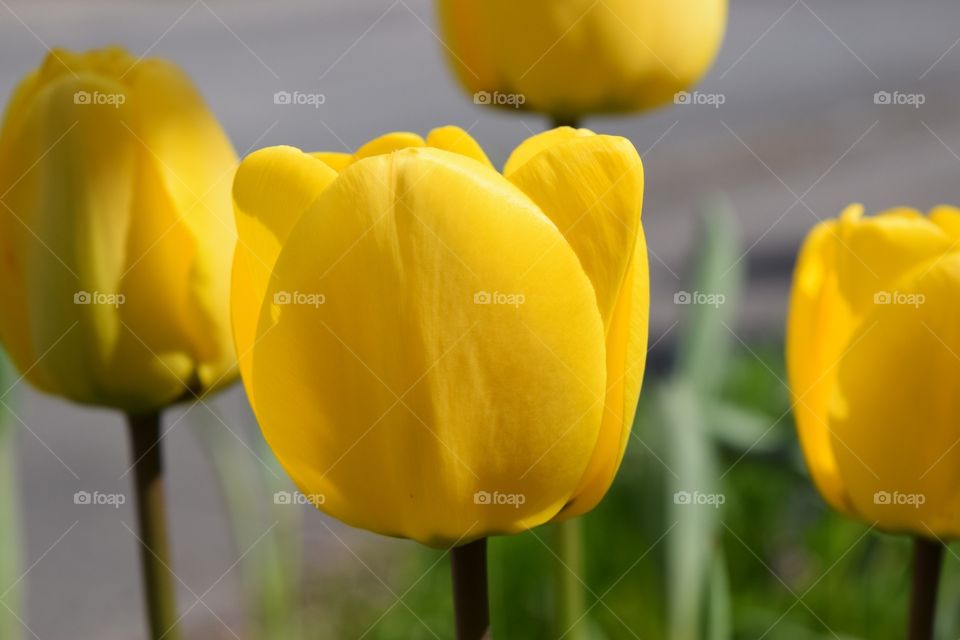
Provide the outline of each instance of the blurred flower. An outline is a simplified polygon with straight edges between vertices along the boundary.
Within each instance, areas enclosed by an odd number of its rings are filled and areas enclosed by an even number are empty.
[[[821,494],[836,509],[889,530],[950,537],[960,534],[960,486],[955,479],[960,463],[960,285],[960,209],[939,206],[926,216],[906,207],[863,219],[863,206],[852,205],[838,219],[821,223],[809,234],[798,257],[787,325],[788,371],[799,435],[809,470]]]
[[[184,395],[187,383],[198,393],[227,382],[235,361],[229,326],[228,305],[230,266],[235,239],[229,188],[237,158],[226,136],[182,70],[163,60],[136,60],[118,47],[77,54],[57,48],[19,84],[11,99],[0,132],[0,289],[4,310],[0,317],[0,333],[18,369],[39,388],[77,401],[139,412],[160,408]]]
[[[641,160],[628,140],[564,127],[530,138],[513,151],[503,175],[495,171],[478,144],[462,129],[447,127],[432,131],[426,141],[412,133],[392,133],[368,143],[355,154],[307,154],[289,147],[264,148],[241,163],[233,188],[239,235],[233,282],[234,329],[244,382],[268,443],[302,491],[322,510],[353,526],[443,547],[496,533],[509,533],[587,512],[602,499],[620,463],[632,423],[645,360],[648,312],[648,264],[640,220],[643,180]]]
[[[474,95],[474,102],[544,112],[560,120],[572,120],[591,113],[636,111],[658,106],[694,84],[705,74],[721,44],[726,22],[727,0],[608,0],[597,3],[581,0],[438,0],[441,24],[450,63],[463,86]]]

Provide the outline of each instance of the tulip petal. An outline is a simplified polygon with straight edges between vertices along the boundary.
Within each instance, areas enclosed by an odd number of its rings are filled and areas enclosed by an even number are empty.
[[[301,216],[338,175],[328,164],[292,147],[279,146],[259,150],[247,156],[241,164],[234,179],[233,198],[239,239],[234,258],[231,303],[234,337],[239,364],[244,380],[250,381],[257,320],[277,257],[290,232]],[[251,394],[250,403],[256,402]]]
[[[898,279],[918,265],[945,253],[950,247],[950,240],[941,229],[917,212],[909,209],[899,209],[863,219],[861,206],[852,204],[837,221],[829,221],[817,226],[807,239],[798,259],[791,296],[787,333],[787,365],[798,431],[808,466],[820,492],[835,509],[848,512],[852,509],[840,481],[827,413],[841,364],[855,346],[856,332],[861,330],[866,317],[874,311],[877,296],[892,295]]]
[[[792,404],[800,440],[809,472],[820,493],[831,506],[842,512],[851,512],[839,474],[827,423],[827,403],[836,381],[837,366],[859,321],[839,293],[836,270],[840,245],[837,239],[837,223],[832,220],[820,224],[809,234],[800,251],[793,278],[786,335],[786,357]]]
[[[49,389],[80,402],[106,404],[130,410],[152,408],[179,398],[194,369],[189,334],[179,298],[169,294],[169,283],[181,281],[188,273],[177,270],[194,255],[193,238],[178,235],[175,213],[148,156],[127,122],[137,122],[134,99],[119,104],[88,104],[75,100],[77,92],[130,97],[124,86],[108,80],[61,75],[40,94],[23,129],[37,132],[22,160],[29,163],[11,194],[11,209],[22,212],[23,232],[31,237],[18,259],[19,278],[25,278],[31,343],[34,353],[48,353],[35,365],[51,383]],[[150,243],[179,242],[179,256],[149,288],[133,293],[127,286],[148,270],[153,261],[141,231],[152,224],[159,228]],[[152,318],[145,326],[136,323],[141,314]],[[166,322],[154,321],[162,308]],[[104,302],[103,296],[112,296],[113,303]]]
[[[905,208],[895,209],[869,217],[862,217],[862,207],[850,207],[841,217],[837,231],[842,250],[837,253],[837,270],[840,292],[857,314],[869,311],[877,293],[891,290],[892,283],[904,273],[920,262],[949,250],[952,241],[940,227],[916,210]]]
[[[604,334],[591,285],[572,250],[556,229],[527,197],[494,171],[457,154],[426,148],[370,158],[352,165],[325,191],[289,237],[276,264],[260,319],[253,377],[257,409],[266,438],[302,491],[324,494],[323,510],[352,525],[441,547],[496,533],[514,533],[547,521],[566,504],[588,464],[582,451],[594,448],[603,411],[600,401],[605,387]],[[277,292],[291,292],[294,296],[273,302]]]
[[[511,158],[513,170],[506,176],[533,199],[557,226],[577,255],[592,283],[607,333],[607,378],[604,421],[588,468],[575,495],[574,503],[564,510],[563,517],[579,515],[593,508],[609,488],[621,460],[632,425],[641,379],[645,359],[649,308],[649,281],[646,248],[640,221],[643,195],[643,169],[641,160],[630,142],[623,138],[595,135],[586,130],[558,128],[520,146]]]
[[[444,126],[432,130],[425,141],[428,146],[459,154],[474,159],[490,168],[494,168],[486,154],[480,146],[467,131],[455,126]]]
[[[231,381],[235,375],[230,375],[235,358],[230,328],[230,316],[225,304],[229,296],[232,258],[236,240],[236,227],[231,215],[231,182],[238,162],[230,141],[190,80],[180,68],[166,60],[148,59],[137,62],[124,73],[130,94],[135,97],[137,120],[130,124],[139,142],[155,165],[153,169],[162,180],[163,189],[178,213],[177,222],[193,239],[196,248],[186,278],[182,282],[187,289],[181,293],[186,330],[191,334],[190,343],[197,366],[196,376],[204,389],[211,390]]]
[[[546,149],[578,137],[587,137],[596,135],[590,130],[583,128],[578,129],[566,126],[561,126],[530,137],[525,140],[513,150],[504,167],[504,175],[508,178],[531,159]]]
[[[309,155],[325,163],[334,170],[339,173],[346,169],[353,161],[353,154],[340,152],[311,152]]]
[[[956,303],[960,294],[960,254],[954,253],[919,265],[895,283],[897,296],[885,304],[877,304],[852,337],[855,345],[840,364],[838,378],[830,407],[829,422],[840,475],[856,513],[890,531],[906,531],[923,536],[956,537],[960,532],[960,420],[960,314]]]
[[[421,147],[425,145],[423,138],[417,134],[409,132],[392,132],[378,137],[366,143],[355,152],[354,157],[354,162],[369,157],[391,153],[400,149]]]
[[[706,72],[724,38],[728,0],[681,0],[659,1],[616,0],[592,1],[440,0],[440,22],[448,47],[450,62],[461,82],[471,91],[484,90],[523,95],[523,108],[565,117],[575,117],[582,114],[650,108],[671,99],[678,92],[694,84]]]
[[[955,246],[953,248],[960,246],[960,209],[947,205],[939,205],[931,210],[929,214],[929,219],[943,230],[951,240]]]

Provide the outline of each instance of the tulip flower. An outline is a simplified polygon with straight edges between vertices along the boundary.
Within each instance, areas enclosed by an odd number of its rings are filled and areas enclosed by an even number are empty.
[[[960,337],[955,328],[960,290],[960,209],[939,206],[927,216],[905,207],[864,219],[862,206],[852,205],[836,220],[824,221],[811,232],[800,253],[794,277],[787,328],[787,362],[798,432],[808,469],[821,495],[835,510],[887,530],[917,536],[920,582],[937,582],[931,566],[939,568],[940,539],[957,537],[960,527],[956,505],[960,490],[954,476],[960,463],[960,402],[955,387],[960,375]],[[914,625],[933,611],[918,612],[917,607],[933,604],[928,592],[918,603],[915,593]],[[929,637],[928,632],[917,631],[912,637]]]
[[[673,99],[676,94],[694,85],[706,73],[721,44],[726,24],[727,0],[609,0],[593,4],[580,0],[437,0],[448,59],[458,79],[478,104],[544,112],[560,122],[573,122],[588,114],[646,110]]]
[[[154,552],[144,553],[148,578],[169,583],[168,569],[151,559],[164,554],[159,457],[159,411],[176,400],[214,390],[229,382],[236,367],[228,314],[229,278],[235,237],[229,189],[237,158],[224,132],[184,73],[168,61],[136,59],[117,47],[80,53],[56,49],[20,83],[11,97],[0,132],[0,293],[4,301],[0,334],[19,372],[39,389],[81,403],[119,409],[130,415],[138,488],[146,493],[139,502],[144,541]],[[150,592],[154,638],[173,627],[172,597],[164,585],[165,596]]]
[[[478,144],[463,130],[444,126],[423,139],[411,133],[392,133],[366,144],[355,154],[308,154],[288,146],[255,151],[241,163],[233,186],[239,238],[234,265],[232,311],[243,382],[266,439],[294,482],[323,511],[352,526],[441,548],[457,547],[453,558],[483,559],[477,548],[486,536],[514,533],[588,512],[603,498],[623,457],[642,380],[648,321],[648,264],[640,219],[643,181],[641,160],[628,140],[565,127],[535,136],[520,144],[498,174]]]

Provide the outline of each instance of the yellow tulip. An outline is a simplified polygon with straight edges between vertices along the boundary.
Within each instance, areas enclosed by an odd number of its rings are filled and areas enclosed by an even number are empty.
[[[852,205],[836,220],[824,221],[813,230],[801,249],[794,277],[787,328],[788,371],[798,430],[807,465],[819,491],[833,508],[889,530],[926,536],[955,537],[960,533],[960,445],[960,330],[960,209],[939,206],[927,216],[906,207],[864,218],[861,205]]]
[[[461,544],[487,535],[513,533],[589,511],[604,496],[620,463],[632,423],[645,360],[648,313],[648,263],[640,219],[643,181],[641,160],[628,140],[563,127],[531,138],[513,152],[502,175],[495,170],[478,144],[463,130],[449,126],[432,131],[426,140],[409,133],[392,133],[368,143],[355,154],[307,154],[288,146],[257,150],[242,162],[233,187],[239,239],[235,258],[232,307],[235,337],[244,383],[266,439],[294,481],[325,512],[353,526],[438,546]]]
[[[10,100],[0,132],[0,294],[4,300],[0,334],[18,369],[37,387],[79,402],[109,406],[135,413],[157,409],[187,394],[184,384],[199,393],[227,382],[235,361],[228,310],[230,267],[236,238],[229,188],[237,160],[228,139],[185,74],[171,63],[157,59],[136,60],[118,47],[81,53],[56,49],[19,84]]]
[[[462,85],[474,96],[475,102],[545,112],[561,120],[572,120],[591,113],[645,110],[672,99],[675,94],[692,86],[707,72],[721,44],[726,24],[727,0],[522,0],[437,0],[448,59]]]

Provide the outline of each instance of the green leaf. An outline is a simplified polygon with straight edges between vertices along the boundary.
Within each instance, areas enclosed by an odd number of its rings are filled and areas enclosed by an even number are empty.
[[[682,311],[678,341],[676,373],[704,392],[713,393],[719,390],[726,378],[733,339],[730,331],[744,281],[744,268],[738,239],[739,227],[736,216],[725,198],[715,197],[703,204],[694,252],[696,259],[692,277],[686,284],[687,289],[675,293],[674,300]]]

